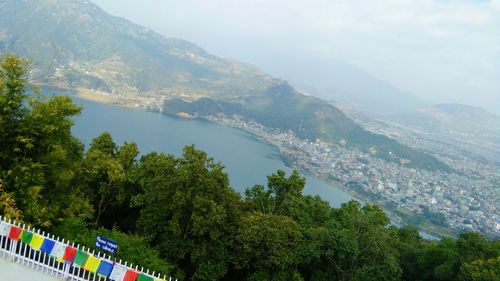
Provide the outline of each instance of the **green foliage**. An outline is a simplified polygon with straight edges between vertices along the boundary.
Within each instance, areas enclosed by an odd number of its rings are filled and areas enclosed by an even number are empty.
[[[399,253],[399,262],[400,266],[403,270],[402,275],[402,280],[418,280],[418,276],[421,274],[420,269],[418,266],[417,259],[425,250],[426,246],[422,238],[419,234],[418,229],[412,227],[404,226],[406,227],[392,231],[396,231],[397,239],[397,249]]]
[[[301,237],[300,226],[293,220],[285,216],[281,216],[270,214],[265,214],[258,212],[253,212],[243,217],[239,225],[235,241],[233,261],[237,269],[245,269],[248,280],[264,280],[283,281],[292,280],[297,274],[295,267],[300,263],[299,252],[301,245]]]
[[[470,263],[466,263],[461,266],[460,273],[460,280],[467,281],[496,281],[500,280],[500,257],[495,257],[497,258],[493,258],[486,260],[482,260],[480,259]]]
[[[229,250],[232,243],[231,238],[236,229],[236,225],[239,215],[239,196],[229,185],[228,176],[222,171],[223,167],[203,152],[189,146],[184,149],[183,157],[177,159],[173,157],[154,153],[142,157],[136,170],[135,178],[143,193],[138,195],[134,199],[135,205],[141,209],[138,224],[138,228],[142,234],[152,238],[153,243],[159,246],[163,256],[177,263],[189,280],[217,280],[226,274],[229,257]]]
[[[26,95],[28,85],[25,76],[27,72],[28,62],[21,59],[14,55],[4,55],[0,61],[0,144],[0,177],[3,181],[3,188],[11,197],[21,212],[24,220],[39,226],[49,226],[60,220],[78,216],[89,217],[91,212],[88,202],[81,195],[79,189],[74,187],[75,172],[78,168],[82,155],[83,147],[80,142],[71,135],[72,117],[78,114],[82,110],[67,97],[54,97],[46,99],[38,94]]]
[[[470,232],[472,233],[462,233],[456,241],[456,245],[459,258],[461,263],[466,263],[474,261],[480,259],[484,259],[482,260],[493,258],[500,256],[500,241],[487,241],[481,234]]]
[[[4,217],[8,219],[13,219],[17,221],[22,222],[22,212],[16,207],[16,203],[11,193],[8,193],[3,190],[2,184],[2,180],[0,178],[0,214],[3,214]]]
[[[135,160],[139,152],[136,145],[127,143],[120,147],[117,146],[109,133],[104,133],[93,140],[88,151],[86,152],[82,167],[83,166],[82,177],[86,187],[86,192],[88,196],[94,204],[95,216],[95,224],[99,224],[100,220],[104,216],[105,220],[103,224],[112,227],[115,216],[123,207],[127,208],[133,193],[130,189],[127,175],[130,169],[134,168]]]
[[[475,233],[469,233],[461,234],[457,240],[450,238],[444,238],[438,242],[425,241],[416,235],[416,229],[404,228],[399,230],[399,241],[398,250],[400,253],[400,265],[403,270],[403,280],[458,280],[462,265],[479,260],[483,261],[500,256],[500,247],[498,241],[487,241],[482,235]]]
[[[302,197],[302,191],[305,185],[305,180],[296,170],[287,179],[284,170],[280,170],[276,173],[268,176],[268,185],[265,191],[263,186],[257,185],[245,191],[246,200],[251,202],[255,209],[267,214],[274,214],[279,215],[296,213],[299,201]]]
[[[318,262],[323,264],[314,275],[324,276],[330,274],[336,276],[338,280],[398,280],[401,272],[398,262],[398,254],[395,248],[395,240],[392,234],[386,227],[390,221],[379,207],[372,205],[361,206],[358,202],[352,201],[342,205],[340,209],[333,210],[333,218],[318,235],[320,241],[318,250],[320,254]]]

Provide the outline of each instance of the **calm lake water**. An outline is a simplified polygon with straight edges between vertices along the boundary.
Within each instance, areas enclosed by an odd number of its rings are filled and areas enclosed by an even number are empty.
[[[260,142],[252,135],[240,130],[226,127],[203,120],[187,120],[171,117],[163,114],[107,105],[73,97],[75,103],[85,106],[81,116],[76,118],[73,133],[82,140],[86,146],[97,136],[105,131],[111,133],[116,143],[121,145],[124,141],[136,143],[143,154],[153,151],[168,153],[180,156],[184,146],[194,144],[197,148],[205,151],[216,160],[223,163],[230,178],[231,184],[235,189],[241,193],[248,187],[258,184],[266,184],[266,177],[279,169],[290,171],[286,166],[273,146]],[[325,200],[329,201],[332,206],[337,207],[342,203],[354,199],[349,194],[312,176],[306,176],[306,183],[305,193],[319,195]]]

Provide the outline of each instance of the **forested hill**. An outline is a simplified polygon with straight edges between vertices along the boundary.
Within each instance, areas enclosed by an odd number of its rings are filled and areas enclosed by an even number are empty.
[[[231,187],[224,166],[193,146],[186,147],[181,157],[155,152],[140,155],[135,143],[116,144],[110,134],[104,133],[95,137],[87,149],[71,134],[72,118],[82,110],[67,96],[26,95],[31,86],[27,82],[27,63],[14,56],[0,57],[0,214],[92,248],[98,234],[119,242],[118,258],[174,277],[180,281],[237,281],[280,281],[369,280],[407,281],[420,280],[471,281],[500,280],[500,241],[489,241],[477,233],[463,233],[457,239],[445,238],[440,241],[425,241],[413,227],[395,228],[379,206],[351,201],[335,209],[318,196],[303,195],[305,180],[297,171],[288,175],[283,171],[278,171],[267,177],[267,186],[256,185],[247,189],[243,198]]]
[[[189,101],[208,99],[233,103],[245,109],[244,116],[258,121],[273,128],[294,130],[299,136],[313,139],[320,138],[326,141],[337,141],[343,138],[349,144],[367,151],[375,149],[380,158],[400,163],[402,159],[410,160],[408,166],[432,170],[448,170],[447,166],[432,156],[409,148],[381,135],[375,135],[362,129],[336,108],[325,101],[303,95],[281,80],[274,78],[255,67],[232,60],[222,59],[208,53],[196,45],[183,40],[165,37],[128,21],[108,14],[91,2],[79,0],[2,0],[0,4],[0,48],[30,58],[34,64],[31,77],[37,84],[76,90],[95,90],[109,95],[126,97],[143,96],[162,98],[175,101],[165,106],[170,112],[178,113],[176,100]],[[183,103],[185,111],[197,111],[190,107],[197,104]],[[210,113],[218,113],[214,108]]]
[[[416,150],[411,149],[386,136],[370,133],[355,123],[339,110],[330,104],[311,96],[306,96],[296,91],[285,82],[281,82],[268,88],[263,95],[246,96],[237,101],[221,101],[210,98],[204,98],[191,102],[180,99],[167,100],[164,105],[164,112],[175,114],[186,113],[195,116],[206,116],[221,113],[232,115],[239,115],[259,123],[269,128],[276,128],[285,131],[291,130],[299,137],[313,140],[320,139],[333,142],[338,142],[345,139],[349,145],[367,152],[374,152],[376,156],[388,161],[399,162],[403,159],[411,160],[407,165],[411,167],[422,168],[430,170],[450,170],[447,166],[432,156]]]

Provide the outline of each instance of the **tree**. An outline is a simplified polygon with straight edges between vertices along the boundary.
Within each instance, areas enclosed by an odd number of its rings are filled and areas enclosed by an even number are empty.
[[[223,166],[207,156],[204,152],[198,150],[193,146],[184,147],[183,157],[177,159],[172,156],[154,153],[143,156],[140,160],[134,174],[135,182],[141,187],[141,194],[134,197],[134,205],[140,207],[140,214],[138,222],[138,228],[141,234],[152,238],[152,243],[158,246],[163,256],[169,260],[175,262],[182,271],[187,280],[218,280],[227,273],[229,255],[240,212],[240,200],[238,195],[229,185],[229,180],[227,174],[223,172]]]
[[[266,191],[263,186],[257,185],[245,191],[246,200],[252,203],[255,209],[267,214],[288,215],[296,211],[297,206],[302,196],[302,191],[305,185],[305,180],[297,171],[293,171],[287,179],[285,171],[279,169],[277,172],[267,177],[268,182]]]
[[[446,237],[437,243],[433,243],[429,244],[417,259],[420,270],[420,280],[457,280],[458,268],[459,270],[458,255],[456,249],[456,240]]]
[[[6,170],[13,165],[14,153],[20,154],[22,147],[19,141],[21,133],[21,124],[26,115],[28,110],[24,104],[27,98],[25,93],[27,84],[26,74],[29,63],[28,61],[21,59],[14,55],[3,54],[0,60],[0,144],[0,170]]]
[[[486,240],[484,236],[478,233],[471,232],[467,233],[460,234],[456,242],[457,251],[460,264],[467,263],[480,259],[484,260],[497,257],[500,255],[500,244],[496,241],[490,241]]]
[[[411,280],[422,280],[420,278],[422,270],[419,266],[418,257],[422,255],[423,252],[427,246],[425,242],[419,234],[419,230],[414,227],[408,226],[403,227],[395,230],[397,233],[398,242],[397,243],[397,247],[399,254],[399,263],[402,270],[402,279],[410,281]]]
[[[301,234],[299,225],[291,219],[285,216],[281,216],[270,214],[264,214],[260,212],[253,212],[243,217],[238,228],[235,245],[233,259],[236,269],[240,270],[244,269],[246,280],[278,281],[301,280],[299,273],[295,270],[300,261]]]
[[[477,260],[469,263],[465,263],[461,266],[460,271],[460,280],[465,281],[500,281],[500,256],[498,257],[485,260]]]
[[[446,237],[437,242],[424,241],[418,245],[415,246],[420,248],[413,252],[416,261],[414,265],[406,265],[401,262],[404,272],[405,277],[407,273],[412,272],[412,278],[406,278],[406,280],[458,280],[461,268],[465,264],[469,264],[475,261],[480,260],[484,261],[488,259],[495,258],[500,255],[500,247],[498,241],[488,241],[481,235],[477,233],[463,233],[456,240],[452,238]],[[400,253],[404,253],[401,248]],[[412,266],[412,269],[407,268]]]
[[[19,221],[23,220],[22,219],[22,214],[20,210],[16,207],[16,203],[11,193],[8,193],[3,190],[2,184],[2,180],[0,178],[0,213],[4,215],[5,218],[9,219],[13,219]]]
[[[104,133],[93,140],[88,150],[85,155],[85,159],[83,163],[83,171],[82,176],[87,188],[87,193],[93,203],[95,212],[95,218],[94,223],[98,225],[104,215],[107,219],[103,222],[105,226],[112,227],[117,218],[114,216],[121,208],[130,206],[131,190],[127,190],[128,179],[127,175],[134,166],[135,160],[138,154],[137,146],[133,143],[126,143],[120,147],[117,146],[109,133]]]
[[[401,272],[398,262],[398,255],[395,245],[396,240],[387,229],[389,219],[379,207],[369,204],[362,206],[357,201],[352,201],[343,204],[339,209],[333,209],[333,216],[326,226],[317,233],[318,245],[318,250],[320,258],[314,263],[318,264],[317,269],[313,272],[311,280],[323,280],[327,276],[336,276],[336,280],[398,280]]]
[[[28,82],[26,78],[29,63],[13,55],[4,55],[0,60],[0,144],[0,178],[2,178],[4,191],[10,194],[25,221],[40,226],[50,226],[64,219],[80,216],[89,217],[91,213],[88,202],[82,194],[78,185],[75,181],[83,151],[83,145],[71,135],[72,117],[80,113],[81,108],[75,105],[69,97],[61,96],[46,98],[33,89],[28,95]]]

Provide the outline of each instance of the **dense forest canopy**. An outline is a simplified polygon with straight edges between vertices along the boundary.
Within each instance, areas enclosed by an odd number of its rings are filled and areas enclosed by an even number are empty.
[[[181,280],[253,280],[258,281],[312,280],[500,280],[500,241],[488,241],[478,233],[465,233],[456,238],[444,238],[439,241],[425,241],[414,227],[392,227],[388,218],[379,206],[351,201],[335,209],[319,197],[302,194],[306,180],[297,172],[287,175],[282,170],[270,175],[266,186],[256,185],[247,189],[243,197],[232,188],[223,165],[193,146],[186,146],[181,157],[155,152],[140,156],[136,145],[132,143],[116,144],[111,135],[105,132],[95,138],[87,149],[71,134],[72,118],[82,111],[68,96],[46,97],[31,89],[27,77],[30,63],[14,55],[5,54],[0,60],[0,213],[91,247],[97,235],[103,235],[118,241],[120,245],[119,257],[154,270],[170,274]]]

